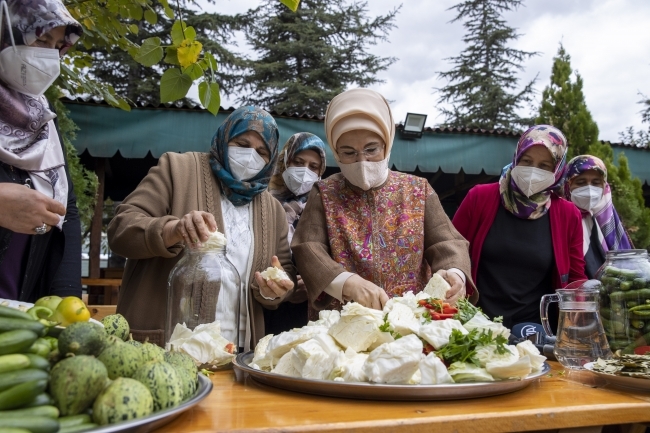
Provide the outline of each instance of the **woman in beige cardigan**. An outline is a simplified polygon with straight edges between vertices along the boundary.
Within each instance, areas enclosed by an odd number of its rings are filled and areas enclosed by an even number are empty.
[[[295,273],[287,240],[288,232],[284,210],[266,189],[278,154],[278,131],[274,119],[265,111],[255,107],[242,107],[231,114],[219,128],[214,137],[210,153],[189,152],[184,154],[166,153],[135,190],[122,202],[108,228],[109,248],[127,259],[117,310],[129,321],[135,339],[151,341],[163,346],[167,301],[167,279],[171,270],[181,257],[184,244],[196,247],[208,239],[209,232],[219,229],[228,239],[227,256],[242,276],[240,288],[230,281],[224,281],[215,303],[201,308],[199,322],[204,323],[220,319],[223,336],[246,350],[253,348],[258,340],[265,335],[263,308],[273,309],[293,292]],[[277,283],[264,280],[259,273],[270,265],[285,270],[291,279]]]
[[[342,172],[316,183],[311,192],[291,244],[296,264],[308,290],[312,308],[310,315],[313,321],[318,310],[340,308],[341,303],[353,300],[371,308],[382,309],[389,297],[402,296],[406,291],[419,292],[425,287],[433,271],[441,275],[452,286],[446,293],[448,302],[454,303],[461,297],[466,296],[465,281],[471,282],[468,243],[453,226],[444,212],[437,196],[425,179],[392,171],[387,167],[396,127],[388,103],[378,92],[367,89],[352,89],[338,95],[329,104],[325,118],[326,138]],[[473,292],[473,301],[479,295]]]

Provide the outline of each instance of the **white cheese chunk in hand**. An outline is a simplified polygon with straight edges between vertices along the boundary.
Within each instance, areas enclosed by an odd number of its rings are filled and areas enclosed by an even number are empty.
[[[436,351],[447,345],[449,341],[453,329],[460,331],[464,336],[469,333],[463,326],[460,321],[453,319],[447,319],[443,320],[434,320],[421,326],[419,329],[418,335],[434,347]]]
[[[451,286],[443,277],[438,274],[433,274],[432,278],[428,282],[423,291],[429,295],[433,298],[441,300],[445,300],[447,293],[451,288]]]
[[[378,383],[407,384],[418,369],[423,345],[420,339],[415,335],[411,334],[401,338],[391,343],[387,343],[380,346],[369,354],[368,358],[364,364],[363,369],[370,382]]]
[[[283,270],[279,269],[275,267],[268,267],[267,269],[261,272],[261,276],[267,281],[271,279],[276,282],[279,282],[283,280],[288,280],[290,279],[287,273]]]
[[[449,383],[453,383],[453,379],[449,374],[446,367],[441,359],[433,353],[429,353],[427,356],[422,358],[419,365],[419,369],[421,376],[420,385],[432,385]]]

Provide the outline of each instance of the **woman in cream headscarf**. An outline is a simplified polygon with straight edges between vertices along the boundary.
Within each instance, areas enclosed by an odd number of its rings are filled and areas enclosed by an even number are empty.
[[[395,126],[388,102],[377,92],[367,89],[353,89],[336,96],[329,105],[325,119],[326,137],[342,172],[317,183],[310,195],[292,243],[292,249],[298,269],[308,289],[311,306],[316,310],[340,308],[341,303],[353,300],[369,307],[381,309],[389,297],[403,295],[406,291],[420,292],[427,283],[432,270],[437,271],[453,286],[446,294],[451,303],[466,295],[464,281],[470,273],[468,244],[454,228],[442,209],[438,197],[425,179],[388,170],[388,162],[395,132]]]

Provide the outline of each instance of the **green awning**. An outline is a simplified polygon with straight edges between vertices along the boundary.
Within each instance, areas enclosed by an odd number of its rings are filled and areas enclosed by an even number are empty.
[[[136,108],[129,112],[96,103],[85,103],[66,101],[66,106],[79,129],[74,144],[80,154],[87,150],[91,156],[111,158],[118,152],[125,158],[144,158],[149,152],[156,158],[166,152],[208,151],[214,133],[230,112],[222,110],[216,117],[203,110],[183,108]],[[418,169],[422,172],[432,173],[441,170],[446,173],[458,173],[462,170],[467,174],[478,174],[499,175],[504,165],[510,162],[518,137],[513,134],[462,132],[428,129],[418,140],[406,140],[397,135],[394,143],[390,161],[399,171],[412,172]],[[301,117],[275,116],[279,128],[281,144],[296,132],[311,132],[325,140],[322,120]],[[650,150],[613,145],[615,155],[624,152],[628,158],[632,173],[644,182],[650,182]],[[336,166],[331,152],[327,148],[327,166]]]

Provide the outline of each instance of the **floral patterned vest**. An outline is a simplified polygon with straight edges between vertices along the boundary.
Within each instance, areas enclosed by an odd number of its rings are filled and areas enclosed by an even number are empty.
[[[352,190],[342,175],[334,175],[318,183],[326,216],[331,257],[348,271],[355,273],[384,289],[389,297],[400,296],[406,291],[420,292],[431,276],[431,270],[424,258],[424,219],[426,198],[434,192],[426,179],[397,172],[390,171],[386,183],[379,189],[366,191]],[[328,308],[340,308],[339,302],[335,301]]]

